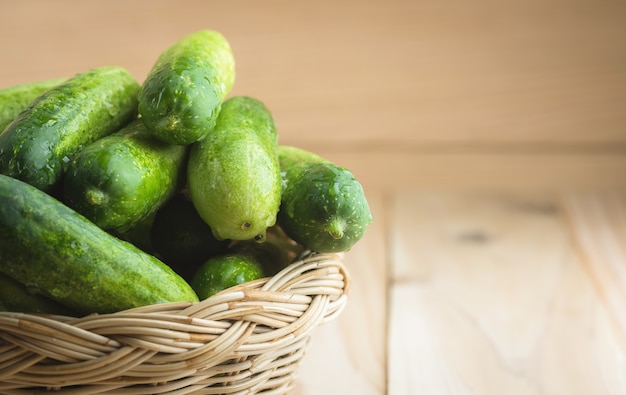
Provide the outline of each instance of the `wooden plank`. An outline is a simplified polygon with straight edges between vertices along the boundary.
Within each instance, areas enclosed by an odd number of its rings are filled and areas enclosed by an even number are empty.
[[[603,303],[610,312],[611,317],[618,333],[622,335],[620,339],[622,348],[626,349],[626,194],[621,193],[603,194],[590,192],[567,195],[564,199],[564,207],[567,217],[571,224],[572,235],[579,249],[584,265],[595,285]]]
[[[42,78],[66,76],[108,63],[127,67],[139,80],[143,80],[159,53],[185,33],[204,28],[220,29],[231,40],[237,61],[237,80],[233,93],[253,95],[264,101],[276,115],[284,141],[301,144],[334,143],[349,146],[358,140],[374,146],[391,142],[399,148],[409,143],[482,145],[491,143],[593,146],[610,149],[612,144],[626,145],[626,41],[626,2],[604,0],[499,2],[494,0],[459,2],[390,0],[342,1],[323,0],[301,4],[284,0],[207,2],[195,0],[138,0],[134,1],[26,0],[18,2],[2,1],[0,16],[0,46],[3,50],[0,86]]]
[[[384,149],[384,145],[377,150],[349,151],[337,150],[332,146],[312,145],[305,147],[351,169],[358,177],[362,178],[365,186],[370,189],[400,190],[415,189],[467,189],[490,190],[514,190],[522,193],[530,189],[559,191],[582,190],[614,190],[618,188],[626,191],[626,155],[617,151],[609,154],[595,153],[573,153],[569,154],[539,153],[530,151],[520,152],[479,152],[469,153],[462,150],[447,152],[441,152],[425,150]]]
[[[522,196],[518,194],[445,194],[409,192],[399,195],[393,202],[390,224],[392,278],[390,298],[389,357],[389,394],[565,394],[623,394],[626,350],[620,340],[623,333],[612,324],[612,312],[607,309],[583,265],[571,238],[557,199],[551,196]]]
[[[375,220],[361,241],[345,255],[345,264],[351,275],[351,290],[347,306],[337,319],[317,328],[312,337],[307,354],[300,369],[295,395],[341,394],[386,395],[386,341],[387,287],[385,227],[387,222],[383,194],[371,193],[368,198]]]

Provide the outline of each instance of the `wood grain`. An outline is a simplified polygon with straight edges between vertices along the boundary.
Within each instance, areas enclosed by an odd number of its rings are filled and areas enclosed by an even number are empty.
[[[425,189],[480,190],[505,190],[523,192],[535,190],[564,191],[586,190],[611,191],[618,189],[626,190],[626,155],[618,152],[610,153],[569,153],[559,154],[533,151],[493,152],[488,151],[471,152],[461,149],[451,149],[445,152],[396,148],[386,149],[383,145],[378,149],[369,149],[360,151],[337,149],[330,144],[325,146],[315,145],[309,148],[323,156],[352,170],[363,183],[367,191],[385,190],[390,191],[411,190],[417,188]]]
[[[482,0],[478,2],[393,0],[337,1],[324,0],[302,4],[284,0],[256,1],[144,0],[127,1],[33,0],[0,2],[0,47],[3,51],[0,86],[42,78],[66,76],[108,63],[127,67],[141,82],[161,51],[183,35],[202,28],[220,29],[231,41],[237,61],[237,79],[233,94],[249,94],[264,100],[277,116],[284,141],[300,145],[332,142],[349,148],[356,140],[373,148],[383,143],[399,147],[429,147],[433,144],[461,144],[468,149],[498,149],[500,145],[545,146],[556,150],[573,148],[626,149],[626,39],[626,3],[618,1],[564,0],[505,2]]]
[[[626,195],[619,193],[605,193],[590,192],[583,194],[578,193],[569,195],[564,198],[564,208],[571,225],[570,229],[589,276],[593,282],[604,306],[610,313],[614,327],[620,336],[619,341],[622,349],[626,349],[626,270]],[[626,391],[626,385],[621,388]]]
[[[615,300],[616,306],[606,306],[584,266],[555,197],[542,197],[488,194],[436,194],[405,193],[397,196],[393,205],[391,219],[392,283],[390,293],[389,364],[389,394],[495,394],[614,394],[623,392],[625,349],[621,339],[625,331],[612,323],[626,307],[625,299]],[[603,223],[597,223],[589,232],[602,231]]]
[[[265,102],[276,118],[281,142],[328,154],[354,168],[374,186],[387,189],[401,184],[426,188],[491,184],[495,187],[518,188],[538,187],[585,188],[626,186],[626,142],[626,21],[626,3],[607,0],[497,2],[490,0],[468,3],[457,1],[317,1],[305,5],[284,0],[265,1],[139,0],[132,1],[26,0],[18,2],[0,1],[0,46],[3,50],[0,86],[75,74],[107,63],[126,67],[141,83],[162,51],[184,35],[206,27],[223,32],[232,45],[237,64],[236,84],[230,95],[251,95]]]

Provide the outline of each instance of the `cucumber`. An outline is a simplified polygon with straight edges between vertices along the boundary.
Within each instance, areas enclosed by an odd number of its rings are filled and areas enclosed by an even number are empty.
[[[4,274],[0,272],[0,301],[5,307],[6,311],[33,313],[55,314],[70,315],[75,314],[71,310],[56,302],[39,294],[31,292],[24,285]]]
[[[0,174],[0,271],[23,284],[30,290],[35,291],[81,313],[107,313],[150,304],[179,301],[197,302],[197,296],[188,283],[162,262],[134,246],[111,235],[78,213],[46,193],[17,179]]]
[[[225,289],[264,277],[263,268],[260,262],[256,256],[244,253],[225,253],[209,258],[196,272],[191,281],[191,285],[198,295],[200,299],[205,299]]]
[[[299,148],[281,145],[278,149],[284,187],[277,222],[286,234],[294,240],[311,250],[324,253],[348,251],[364,234],[368,226],[374,221],[361,184],[356,179],[350,171],[326,160],[315,154]]]
[[[139,112],[148,129],[158,138],[169,143],[185,145],[190,144],[203,138],[214,127],[222,102],[233,86],[235,77],[235,65],[233,53],[227,40],[220,33],[209,30],[201,30],[183,37],[160,54],[145,80],[139,95]]]
[[[291,261],[288,251],[282,240],[268,237],[266,241],[259,243],[255,241],[248,240],[235,243],[229,250],[230,253],[242,255],[250,255],[254,257],[262,268],[264,276],[273,276],[288,265]]]
[[[53,87],[62,83],[65,79],[53,79],[29,82],[0,89],[0,133],[9,123],[37,97]]]
[[[218,240],[214,237],[210,227],[199,215],[189,197],[184,193],[180,193],[171,199],[157,211],[151,229],[150,236],[151,244],[158,256],[184,278],[189,279],[201,264],[212,256],[225,252],[229,244],[229,240]]]
[[[156,212],[149,215],[128,229],[123,231],[108,231],[108,232],[125,241],[131,243],[143,251],[153,255],[155,255],[155,251],[152,244],[151,237],[151,230],[156,214]]]
[[[75,316],[76,312],[48,298],[36,293],[31,292],[22,284],[6,275],[0,273],[0,303],[5,307],[5,311],[21,312],[28,313],[55,314],[70,316]]]
[[[192,146],[189,159],[187,180],[192,201],[199,214],[211,228],[217,239],[245,240],[255,238],[261,242],[265,237],[267,228],[274,225],[280,203],[281,185],[280,168],[277,152],[277,133],[271,113],[261,102],[253,98],[244,96],[236,96],[224,101],[216,126],[208,136]]]
[[[215,255],[206,260],[196,271],[191,279],[191,285],[199,296],[200,300],[206,298],[224,289],[250,281],[274,275],[287,266],[292,260],[286,247],[287,240],[273,234],[265,241],[260,243],[253,240],[247,240],[235,242],[224,252]]]
[[[183,184],[188,149],[183,146],[168,144],[154,138],[147,130],[141,120],[136,119],[117,132],[97,140],[84,148],[71,160],[63,179],[64,195],[64,202],[102,228],[123,233],[153,213],[179,190]]]
[[[39,96],[11,122],[0,136],[0,173],[17,178],[45,191],[51,190],[60,180],[68,162],[82,147],[117,130],[136,114],[138,83],[124,68],[111,66],[105,66],[79,74]]]

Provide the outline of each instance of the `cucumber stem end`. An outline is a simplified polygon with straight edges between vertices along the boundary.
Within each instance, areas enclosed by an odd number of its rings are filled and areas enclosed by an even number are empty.
[[[342,218],[334,217],[329,222],[327,227],[327,231],[330,236],[334,239],[340,239],[343,237],[346,224]]]

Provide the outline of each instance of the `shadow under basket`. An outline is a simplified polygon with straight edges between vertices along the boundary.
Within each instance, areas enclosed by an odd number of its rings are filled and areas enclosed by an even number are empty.
[[[0,312],[0,393],[7,395],[44,393],[85,394],[288,394],[293,388],[299,364],[305,353],[311,333],[317,326],[337,317],[345,306],[349,289],[349,276],[343,264],[341,254],[313,254],[299,258],[275,276],[233,287],[197,303],[171,303],[157,304],[109,314],[91,315],[79,318],[6,312]]]

